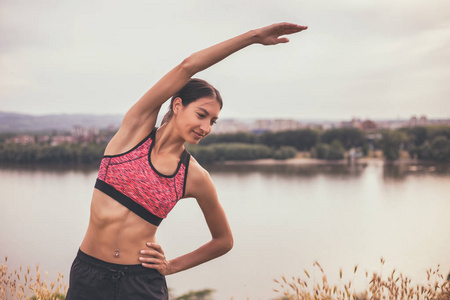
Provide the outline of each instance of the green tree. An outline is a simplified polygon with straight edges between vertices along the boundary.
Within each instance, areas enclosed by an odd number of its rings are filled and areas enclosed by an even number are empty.
[[[257,143],[258,138],[256,134],[249,132],[237,132],[237,133],[215,134],[213,134],[209,135],[200,141],[199,145],[207,145],[219,143],[245,143],[252,144]]]
[[[278,148],[284,146],[290,146],[295,148],[300,151],[308,151],[315,146],[319,139],[319,134],[317,131],[309,129],[304,129],[302,130],[296,130],[276,132],[268,132],[262,133],[259,137],[259,142],[270,147]]]
[[[327,159],[332,160],[339,160],[344,158],[344,156],[345,150],[340,141],[336,139],[331,143],[329,152],[327,158]]]
[[[320,142],[330,144],[335,140],[339,140],[344,148],[348,150],[349,149],[355,147],[359,147],[363,146],[366,142],[365,140],[365,136],[364,132],[359,129],[355,128],[340,128],[336,129],[331,129],[324,132],[320,138]]]
[[[381,133],[382,137],[380,143],[385,159],[390,160],[397,160],[400,155],[400,147],[408,140],[406,133],[398,130],[386,130]]]
[[[235,160],[251,160],[264,158],[268,158],[271,156],[272,152],[270,148],[264,145],[256,144],[232,143],[222,143],[220,144],[213,144],[205,146],[200,145],[190,146],[189,145],[188,149],[191,153],[199,162],[204,163],[210,163],[218,161]]]
[[[435,139],[436,137],[440,136],[444,136],[450,139],[450,126],[446,125],[437,125],[433,126],[428,126],[427,129],[428,140],[431,141]]]
[[[296,148],[289,146],[283,146],[273,152],[272,158],[276,159],[281,160],[292,158],[296,156],[297,152]]]
[[[404,131],[408,134],[410,142],[416,147],[418,147],[422,145],[428,138],[428,131],[427,127],[420,126],[415,126],[417,127],[408,128],[404,128],[406,129]]]
[[[450,143],[449,139],[445,136],[438,136],[433,139],[430,149],[431,158],[436,161],[443,162],[450,162]]]
[[[330,150],[330,146],[328,144],[322,143],[318,143],[315,148],[313,152],[314,152],[314,157],[318,158],[319,159],[327,159],[329,155]]]

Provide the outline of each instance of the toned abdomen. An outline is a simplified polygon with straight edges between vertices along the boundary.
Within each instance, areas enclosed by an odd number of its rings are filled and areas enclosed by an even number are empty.
[[[87,254],[108,262],[120,264],[139,264],[140,250],[147,249],[146,242],[156,242],[155,237],[157,227],[151,224],[135,214],[118,202],[95,188],[91,204],[91,212],[88,230],[82,243],[80,249]]]

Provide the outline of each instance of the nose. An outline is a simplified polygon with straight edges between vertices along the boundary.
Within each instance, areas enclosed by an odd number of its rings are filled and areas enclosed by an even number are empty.
[[[205,135],[208,135],[210,132],[212,128],[212,127],[208,120],[207,122],[202,122],[201,126],[200,127],[202,131]]]

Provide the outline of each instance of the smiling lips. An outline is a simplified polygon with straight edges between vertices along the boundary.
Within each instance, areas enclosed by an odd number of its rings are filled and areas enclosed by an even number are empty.
[[[202,139],[205,135],[200,134],[194,131],[193,130],[194,135],[199,139]]]

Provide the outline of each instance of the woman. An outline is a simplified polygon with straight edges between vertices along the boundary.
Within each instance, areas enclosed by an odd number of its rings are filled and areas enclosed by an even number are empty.
[[[222,60],[231,54],[251,44],[273,45],[288,42],[287,38],[279,36],[301,32],[308,27],[287,23],[280,23],[253,30],[193,54],[169,72],[148,91],[126,114],[119,130],[107,146],[101,164],[92,199],[89,227],[71,268],[69,289],[66,299],[169,299],[164,276],[182,271],[223,255],[231,249],[233,244],[232,234],[224,212],[220,204],[211,177],[184,148],[185,143],[196,144],[204,137],[210,133],[222,107],[222,100],[218,91],[205,81],[191,78],[194,74]],[[158,226],[179,199],[189,197],[196,199],[204,215],[212,236],[211,241],[192,252],[171,260],[167,260],[161,247],[154,239]],[[157,117],[162,104],[171,97],[170,109],[160,128],[155,128]]]

